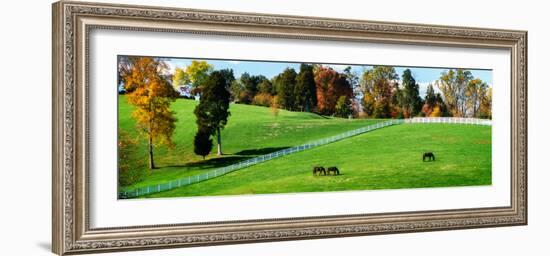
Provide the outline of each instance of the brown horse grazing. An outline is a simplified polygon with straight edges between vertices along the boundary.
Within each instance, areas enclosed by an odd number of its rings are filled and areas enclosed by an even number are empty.
[[[426,161],[426,159],[429,161],[435,161],[435,155],[431,152],[425,152],[423,155],[423,161]]]
[[[331,172],[335,175],[339,175],[340,173],[338,168],[336,167],[328,167],[327,169],[327,173],[329,176]]]
[[[322,175],[326,175],[326,171],[324,167],[316,166],[314,167],[313,168],[313,175],[316,175],[316,173],[320,173],[317,175],[321,175],[322,172]]]

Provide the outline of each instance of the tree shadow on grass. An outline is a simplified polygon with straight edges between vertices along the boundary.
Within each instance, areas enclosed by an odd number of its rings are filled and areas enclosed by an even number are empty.
[[[272,153],[277,151],[286,149],[291,147],[269,147],[267,148],[251,149],[239,151],[240,152],[235,153],[235,155],[244,156],[255,156],[267,154]]]
[[[204,169],[219,168],[234,164],[261,155],[267,154],[281,150],[287,149],[291,147],[269,147],[267,148],[261,148],[257,149],[243,150],[231,155],[227,155],[222,157],[216,157],[201,161],[170,165],[157,166],[158,169],[167,168],[181,168],[200,169]]]
[[[178,165],[173,165],[161,166],[163,167],[167,167],[188,168],[199,168],[203,169],[216,168],[222,167],[237,163],[248,159],[252,157],[246,156],[226,156],[224,157],[213,158],[201,161],[196,162],[192,162]]]

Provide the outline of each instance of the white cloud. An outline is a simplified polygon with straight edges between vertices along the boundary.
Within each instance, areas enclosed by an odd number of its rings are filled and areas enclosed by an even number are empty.
[[[236,65],[241,63],[241,61],[226,61],[232,64],[235,64]]]

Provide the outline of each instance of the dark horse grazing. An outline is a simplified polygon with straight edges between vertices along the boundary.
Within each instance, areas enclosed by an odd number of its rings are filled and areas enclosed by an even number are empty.
[[[431,152],[425,152],[423,155],[423,161],[427,161],[425,160],[428,159],[428,161],[435,161],[435,155]]]
[[[336,167],[328,167],[327,172],[328,175],[330,175],[331,171],[334,175],[338,175],[340,174],[338,168]]]
[[[317,166],[313,167],[313,175],[316,175],[316,173],[319,173],[320,176],[322,172],[323,175],[326,175],[326,171],[324,167],[320,167]]]

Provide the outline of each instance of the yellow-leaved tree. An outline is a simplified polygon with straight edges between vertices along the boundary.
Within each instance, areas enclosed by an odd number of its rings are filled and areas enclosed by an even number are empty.
[[[176,118],[170,108],[170,104],[176,99],[176,93],[168,81],[164,74],[167,69],[166,63],[159,59],[148,57],[129,57],[128,62],[121,70],[121,76],[126,92],[128,102],[136,107],[131,116],[136,120],[137,127],[141,134],[147,141],[149,164],[150,170],[155,168],[153,153],[155,146],[160,145],[174,146],[172,137],[175,127]]]

